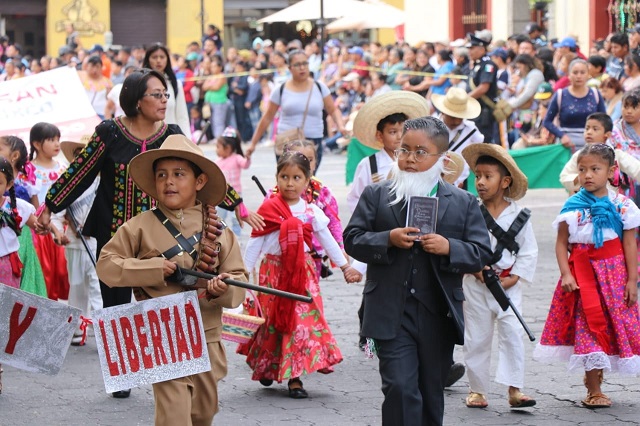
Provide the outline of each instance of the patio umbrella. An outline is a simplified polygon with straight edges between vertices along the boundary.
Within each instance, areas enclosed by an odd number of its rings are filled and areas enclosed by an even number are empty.
[[[378,0],[364,0],[364,6],[357,15],[345,14],[340,18],[327,25],[327,29],[329,33],[333,33],[350,30],[359,30],[381,28],[394,28],[405,23],[405,12],[402,10]]]
[[[258,20],[259,23],[288,22],[307,20],[316,20],[321,18],[321,3],[323,3],[323,14],[322,18],[327,19],[337,18],[345,16],[358,16],[366,12],[367,5],[364,1],[350,0],[303,0],[264,18]]]

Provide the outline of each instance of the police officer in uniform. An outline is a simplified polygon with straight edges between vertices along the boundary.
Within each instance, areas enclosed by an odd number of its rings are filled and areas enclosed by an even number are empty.
[[[479,116],[473,120],[479,130],[484,136],[484,143],[494,143],[494,133],[497,133],[497,129],[496,122],[492,114],[492,108],[483,98],[487,97],[494,103],[498,93],[497,82],[497,67],[487,54],[487,50],[488,46],[491,42],[491,34],[486,30],[475,33],[477,34],[467,34],[468,41],[465,46],[469,49],[469,54],[471,61],[471,74],[469,78],[469,95],[479,101],[481,106],[481,112]]]

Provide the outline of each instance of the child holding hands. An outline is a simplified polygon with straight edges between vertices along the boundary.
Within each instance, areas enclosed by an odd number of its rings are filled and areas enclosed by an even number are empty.
[[[217,228],[209,219],[208,209],[220,203],[225,196],[226,182],[219,168],[204,156],[203,152],[184,135],[170,135],[159,149],[149,150],[134,157],[130,164],[130,173],[138,188],[157,200],[157,207],[134,217],[119,228],[113,237],[102,249],[97,267],[98,277],[111,287],[134,286],[135,299],[140,300],[183,292],[184,288],[170,279],[178,267],[208,271],[213,267],[218,277],[197,284],[207,288],[198,290],[207,346],[212,368],[207,372],[153,384],[156,425],[176,425],[181,424],[210,425],[218,408],[217,384],[227,373],[226,354],[220,341],[222,326],[222,307],[238,307],[243,300],[245,292],[242,288],[228,286],[221,280],[228,278],[247,281],[247,273],[243,264],[238,241],[231,230],[225,229],[216,238]],[[177,228],[194,250],[185,247],[174,238],[175,233],[169,231],[170,227]]]
[[[314,263],[309,251],[312,247],[312,234],[325,249],[330,259],[341,268],[347,282],[355,282],[360,278],[358,273],[350,267],[340,248],[328,229],[329,220],[321,210],[301,197],[308,187],[312,172],[310,160],[300,152],[288,151],[279,158],[277,169],[278,192],[275,196],[266,199],[257,212],[264,217],[266,225],[263,231],[253,230],[244,258],[247,269],[252,270],[261,255],[265,255],[260,267],[260,285],[310,296],[314,300],[309,304],[262,294],[258,297],[267,321],[256,333],[250,342],[238,348],[238,352],[247,356],[247,362],[253,370],[252,380],[258,380],[265,386],[288,379],[289,397],[296,399],[309,397],[299,376],[317,371],[325,374],[333,371],[331,366],[342,361],[342,355],[324,317],[322,300]]]

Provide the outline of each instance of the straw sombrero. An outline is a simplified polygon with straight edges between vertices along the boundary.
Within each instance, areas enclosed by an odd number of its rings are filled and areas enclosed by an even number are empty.
[[[384,118],[392,114],[401,113],[405,114],[409,119],[413,119],[430,115],[430,108],[425,98],[413,92],[401,91],[393,91],[372,98],[362,107],[354,121],[353,128],[353,135],[364,145],[378,150],[384,147],[376,138],[377,125]]]
[[[173,157],[187,160],[197,165],[208,177],[208,181],[195,197],[203,203],[216,206],[224,199],[227,189],[225,177],[219,167],[212,161],[206,158],[202,150],[185,136],[180,134],[168,136],[160,148],[147,151],[139,154],[132,159],[129,165],[129,174],[140,190],[157,200],[157,195],[153,170],[153,163],[160,158]]]
[[[455,152],[450,151],[445,154],[449,157],[449,161],[445,167],[445,170],[443,178],[447,183],[454,184],[461,175],[464,170],[465,162],[464,158],[459,154]]]
[[[62,141],[60,144],[61,150],[68,162],[72,162],[75,158],[74,151],[78,148],[84,148],[88,144],[92,137],[91,133],[82,136],[79,142],[73,141]]]
[[[517,200],[523,197],[526,193],[528,186],[528,179],[518,167],[514,160],[506,150],[500,146],[493,144],[478,143],[467,146],[462,152],[462,155],[472,170],[475,170],[478,158],[482,156],[489,156],[494,158],[504,165],[509,172],[512,178],[512,182],[509,189],[505,194],[509,199]]]
[[[458,118],[467,119],[472,119],[477,117],[480,115],[481,109],[480,103],[475,99],[471,97],[462,89],[454,87],[451,87],[445,95],[432,94],[431,101],[437,109],[447,115]]]

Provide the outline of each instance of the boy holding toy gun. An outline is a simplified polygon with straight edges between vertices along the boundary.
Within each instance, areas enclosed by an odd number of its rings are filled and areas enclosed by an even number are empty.
[[[463,278],[465,333],[464,356],[471,390],[465,402],[468,408],[483,408],[489,406],[486,396],[490,386],[490,360],[494,325],[498,325],[498,364],[495,381],[509,387],[508,401],[511,408],[533,407],[537,401],[521,392],[524,378],[524,343],[522,337],[523,326],[519,322],[518,315],[522,305],[522,281],[531,283],[536,267],[538,250],[532,226],[528,220],[530,212],[517,206],[514,201],[523,197],[527,191],[528,180],[505,149],[494,144],[475,144],[464,149],[462,155],[476,175],[476,187],[481,203],[481,209],[488,229],[494,256],[484,271],[474,274],[468,274]],[[505,297],[499,298],[503,288],[514,309],[505,309]],[[491,289],[492,284],[501,288]]]
[[[133,158],[129,165],[129,173],[139,189],[157,200],[157,207],[134,217],[121,226],[110,241],[101,250],[97,266],[98,275],[109,287],[133,286],[137,301],[173,294],[196,287],[199,293],[199,302],[211,366],[211,371],[153,384],[156,425],[210,425],[218,408],[217,382],[227,374],[227,360],[221,341],[222,321],[222,307],[238,307],[244,299],[245,291],[237,286],[228,286],[223,280],[230,278],[247,282],[248,275],[243,264],[239,243],[231,230],[225,229],[220,233],[216,223],[209,220],[208,210],[223,200],[226,190],[226,180],[217,165],[205,157],[202,151],[184,135],[170,135],[160,148],[146,151]],[[189,281],[181,272],[197,269],[208,272],[212,270],[219,275],[209,280],[201,279]]]

